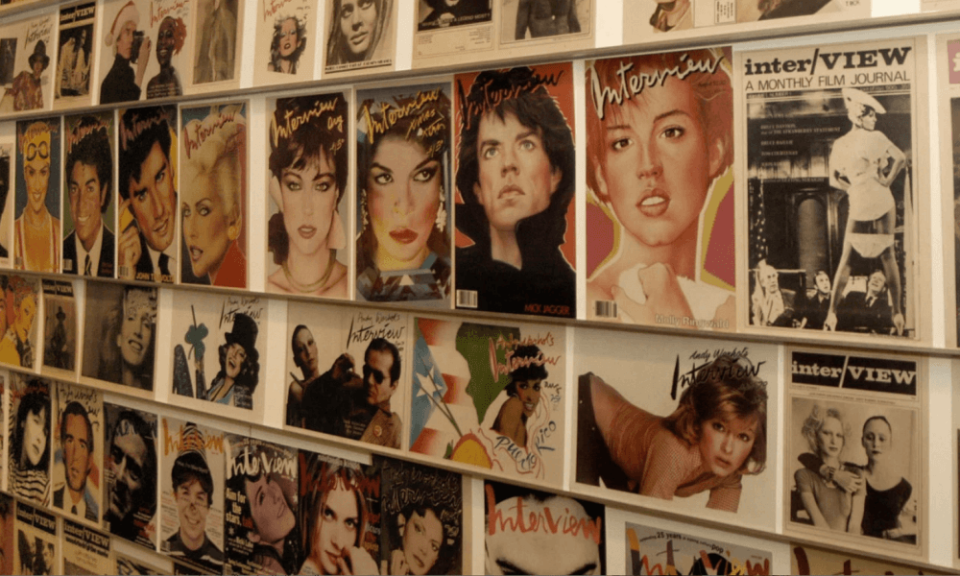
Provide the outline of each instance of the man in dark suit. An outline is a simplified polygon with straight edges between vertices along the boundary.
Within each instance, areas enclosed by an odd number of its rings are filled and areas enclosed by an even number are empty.
[[[110,202],[112,187],[112,161],[111,146],[106,127],[95,116],[84,116],[68,137],[68,155],[65,169],[71,214],[74,230],[63,241],[63,273],[89,276],[114,277],[114,234],[106,226],[103,216]]]
[[[843,300],[838,307],[837,313],[838,321],[838,331],[846,331],[865,332],[881,334],[890,334],[894,328],[892,317],[892,311],[886,289],[886,276],[882,270],[878,269],[870,274],[867,284],[866,292],[850,292]]]
[[[800,321],[800,328],[816,330],[823,330],[826,317],[829,311],[829,307],[831,292],[831,280],[829,275],[823,270],[818,270],[815,275],[815,289],[812,295],[805,297],[799,308],[801,316]]]
[[[94,443],[92,427],[87,411],[80,402],[72,401],[65,408],[60,419],[60,440],[64,461],[65,485],[54,492],[54,507],[76,516],[80,516],[92,522],[99,522],[99,503],[88,483],[88,477],[94,461]]]

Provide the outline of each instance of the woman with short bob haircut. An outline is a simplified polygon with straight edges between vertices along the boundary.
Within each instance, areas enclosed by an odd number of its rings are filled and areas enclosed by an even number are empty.
[[[740,501],[742,475],[757,475],[765,469],[767,440],[767,400],[766,383],[756,376],[757,370],[747,359],[731,354],[724,354],[696,371],[693,383],[683,391],[676,409],[667,417],[657,416],[631,404],[619,392],[595,375],[589,374],[580,377],[580,416],[578,440],[578,482],[597,483],[601,477],[608,487],[637,492],[643,495],[670,500],[675,496],[686,497],[709,490],[708,508],[736,512]],[[600,478],[589,478],[590,473]]]

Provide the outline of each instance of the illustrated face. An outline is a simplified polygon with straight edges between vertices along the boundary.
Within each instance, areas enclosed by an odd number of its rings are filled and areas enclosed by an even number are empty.
[[[366,361],[363,369],[367,398],[367,402],[371,405],[376,405],[388,400],[396,390],[396,384],[391,380],[390,371],[393,364],[393,354],[389,351],[370,350],[366,356]]]
[[[544,147],[540,130],[524,126],[513,113],[507,113],[503,120],[493,114],[484,115],[479,123],[478,144],[479,184],[475,184],[474,192],[479,202],[483,207],[491,227],[498,230],[513,231],[520,220],[545,211],[562,178],[562,171],[552,167]]]
[[[194,478],[176,488],[174,494],[180,526],[180,531],[186,536],[185,540],[193,541],[202,540],[204,534],[210,503],[210,496],[202,487],[199,481]]]
[[[34,297],[31,294],[22,299],[18,311],[17,317],[15,322],[17,331],[20,333],[21,338],[26,338],[33,323],[36,313],[36,305]]]
[[[117,53],[126,60],[130,60],[133,40],[133,34],[136,30],[136,24],[132,21],[127,21],[122,27],[119,35],[116,41],[116,47]]]
[[[75,162],[68,178],[70,208],[77,236],[86,249],[92,248],[100,229],[102,221],[101,216],[101,207],[106,198],[107,187],[101,184],[98,177],[96,167],[91,165]]]
[[[282,541],[295,526],[296,520],[288,505],[281,488],[277,483],[269,480],[268,475],[264,474],[255,482],[246,481],[246,493],[251,510],[253,521],[259,535],[260,543],[265,544],[270,544]]]
[[[225,371],[227,376],[233,379],[237,378],[241,371],[244,363],[248,355],[241,344],[233,343],[228,346],[226,353],[226,358]]]
[[[298,365],[304,369],[305,376],[310,377],[315,376],[319,374],[318,363],[318,350],[317,345],[313,336],[309,329],[301,329],[298,333],[296,337],[295,355]]]
[[[38,133],[26,142],[23,152],[24,165],[23,170],[27,193],[28,209],[37,214],[42,213],[45,209],[45,199],[47,194],[50,175],[51,160],[50,151],[50,133],[44,131]]]
[[[886,279],[884,274],[878,270],[872,273],[869,278],[867,286],[868,292],[875,295],[883,291],[886,283]]]
[[[337,574],[341,573],[338,562],[343,556],[343,551],[356,545],[361,520],[354,491],[343,487],[342,483],[338,482],[336,487],[327,492],[325,503],[321,504],[320,517],[315,523],[313,548],[320,556],[319,560],[324,574]]]
[[[284,222],[290,243],[290,248],[304,255],[316,255],[322,247],[326,247],[338,196],[335,168],[325,152],[321,151],[319,163],[311,163],[301,170],[286,167],[282,172],[281,182]]]
[[[818,273],[815,280],[818,291],[825,294],[830,292],[831,282],[829,276],[822,272]]]
[[[295,51],[299,44],[299,40],[297,32],[297,21],[293,18],[288,18],[281,24],[279,50],[280,56],[284,58],[289,58]]]
[[[653,247],[669,245],[685,233],[695,233],[711,180],[710,175],[719,168],[721,143],[707,143],[699,118],[699,112],[693,89],[688,83],[669,77],[663,86],[647,89],[630,104],[620,108],[622,117],[618,123],[611,116],[604,124],[605,131],[603,166],[597,175],[601,191],[607,195],[619,222],[642,244]]]
[[[548,534],[542,530],[524,532],[498,530],[494,535],[486,534],[486,574],[495,575],[520,574],[545,575],[601,574],[599,545],[593,538],[585,537],[584,532]],[[525,518],[532,514],[539,518],[550,513],[555,519],[567,514],[572,520],[592,522],[581,503],[566,497],[553,497],[541,503],[531,499],[510,498],[496,504],[496,512],[506,518],[517,514],[517,506],[522,505]]]
[[[432,569],[438,558],[444,536],[442,523],[433,510],[427,509],[424,516],[419,515],[415,510],[403,528],[403,551],[406,562],[412,574],[417,575],[425,575]]]
[[[231,241],[228,229],[231,223],[222,198],[223,192],[230,195],[231,191],[221,191],[215,175],[205,171],[191,180],[190,184],[183,186],[181,197],[181,215],[184,240],[187,246],[193,272],[196,277],[203,277],[212,272],[216,273],[222,264]]]
[[[364,53],[370,47],[377,19],[377,8],[375,0],[341,0],[340,22],[341,32],[351,53],[357,55]]]
[[[429,158],[424,150],[419,144],[398,138],[389,138],[381,143],[374,156],[366,185],[368,210],[374,235],[377,241],[377,260],[380,269],[416,268],[420,266],[429,253],[427,243],[436,221],[440,204],[441,186],[441,166],[438,160]]]
[[[174,238],[176,197],[172,170],[167,157],[159,143],[155,143],[141,166],[140,180],[135,181],[131,178],[128,187],[131,206],[145,240],[152,249],[162,251],[169,247]]]
[[[699,444],[700,453],[705,466],[713,473],[721,477],[730,475],[740,470],[752,450],[756,437],[757,422],[756,418],[741,418],[737,417],[726,421],[719,418],[715,418],[704,421],[701,426],[701,436]]]
[[[31,466],[35,467],[39,465],[46,448],[46,444],[48,435],[47,416],[47,412],[46,408],[42,408],[39,413],[28,412],[24,424],[23,448],[26,452],[27,459]]]
[[[123,314],[120,333],[118,337],[118,343],[123,361],[132,366],[141,366],[151,345],[154,326],[155,308],[148,295],[142,291],[131,290],[125,293],[123,304]]]
[[[529,380],[515,381],[516,387],[517,397],[522,402],[523,408],[523,414],[528,417],[533,415],[540,400],[542,379],[533,379]]]
[[[88,432],[87,423],[83,416],[76,414],[67,414],[65,430],[66,434],[63,443],[67,484],[72,491],[78,492],[83,489],[90,469],[91,461],[91,447]]]
[[[157,61],[162,68],[169,66],[171,62],[175,48],[176,40],[176,23],[172,18],[166,17],[161,23],[158,32],[156,52]]]
[[[877,419],[869,421],[865,427],[863,433],[862,443],[869,459],[874,460],[881,457],[889,451],[892,438],[891,429],[885,421]]]
[[[821,454],[821,456],[827,456],[834,457],[838,456],[844,445],[845,440],[844,436],[843,425],[838,419],[831,417],[827,417],[817,435],[817,439]]]
[[[127,421],[119,422],[119,430],[115,435],[111,451],[111,459],[108,463],[112,470],[115,483],[111,494],[109,503],[111,514],[119,518],[124,518],[133,512],[134,507],[139,503],[140,495],[144,480],[144,465],[148,450],[145,441],[133,431],[133,427]]]

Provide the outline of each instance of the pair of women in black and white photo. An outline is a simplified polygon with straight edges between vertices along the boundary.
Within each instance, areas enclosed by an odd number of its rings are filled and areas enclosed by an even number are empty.
[[[896,457],[894,447],[897,442],[908,441],[910,430],[895,430],[887,416],[877,413],[866,418],[863,423],[860,442],[866,454],[866,465],[855,464],[845,460],[857,452],[852,441],[856,436],[839,408],[815,405],[803,422],[801,432],[812,452],[801,454],[798,459],[802,467],[795,472],[794,508],[792,520],[803,522],[803,511],[815,527],[915,544],[917,531],[916,503],[911,484],[903,475],[903,460]]]

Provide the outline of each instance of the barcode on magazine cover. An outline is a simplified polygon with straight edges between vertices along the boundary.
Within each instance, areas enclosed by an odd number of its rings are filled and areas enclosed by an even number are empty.
[[[618,311],[616,302],[599,300],[595,302],[595,315],[599,318],[616,318]]]
[[[456,303],[457,307],[470,308],[478,308],[478,295],[477,291],[469,290],[456,290]]]
[[[129,278],[132,274],[132,269],[128,266],[119,266],[119,278]]]

